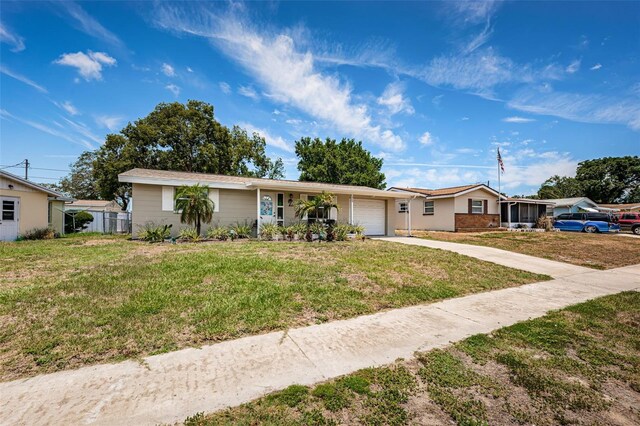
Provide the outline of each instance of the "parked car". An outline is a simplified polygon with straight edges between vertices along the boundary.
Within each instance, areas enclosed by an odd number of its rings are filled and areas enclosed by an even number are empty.
[[[621,230],[630,231],[637,235],[640,235],[640,212],[622,212],[618,214],[618,220]]]
[[[553,227],[562,231],[569,231],[593,233],[604,232],[620,232],[620,226],[617,222],[617,217],[606,213],[588,213],[564,213],[554,218]]]

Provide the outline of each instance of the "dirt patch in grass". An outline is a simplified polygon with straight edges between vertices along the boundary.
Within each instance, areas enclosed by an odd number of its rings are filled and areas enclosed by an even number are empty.
[[[201,413],[185,420],[186,425],[258,424],[317,425],[355,424],[360,425],[450,424],[467,425],[551,425],[566,424],[595,425],[640,425],[640,387],[637,380],[640,369],[639,342],[637,331],[624,319],[640,320],[640,292],[627,292],[594,300],[532,320],[501,329],[489,335],[476,335],[450,347],[419,354],[416,359],[397,362],[390,366],[367,369],[311,387],[294,385],[284,390],[238,407],[207,415]]]
[[[607,269],[631,265],[640,263],[640,238],[621,238],[614,234],[592,234],[565,232],[495,232],[473,233],[433,232],[414,231],[414,235],[429,239],[492,247],[529,255],[597,269]]]
[[[107,244],[89,242],[101,239],[93,236],[0,245],[0,319],[9,326],[0,328],[0,381],[98,363],[138,357],[250,335],[368,314],[384,309],[407,306],[543,280],[548,277],[502,267],[453,253],[370,240],[341,243],[230,242],[210,244],[150,244],[106,236]]]

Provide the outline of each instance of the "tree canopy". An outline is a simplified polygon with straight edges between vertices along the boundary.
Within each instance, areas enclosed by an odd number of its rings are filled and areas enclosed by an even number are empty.
[[[319,138],[304,137],[295,142],[295,152],[299,159],[298,169],[301,173],[299,180],[304,181],[321,182],[337,184],[344,184],[365,186],[384,190],[385,184],[385,175],[380,171],[384,160],[372,156],[370,152],[362,147],[362,143],[353,139],[343,139],[339,142],[328,137],[324,142]]]
[[[624,157],[608,157],[583,161],[578,164],[575,178],[554,176],[544,182],[538,192],[538,196],[543,199],[565,198],[585,196],[598,203],[633,203],[640,202],[640,156],[626,156]]]
[[[85,184],[78,186],[95,188],[96,198],[115,199],[126,209],[130,194],[130,185],[118,182],[118,174],[134,168],[144,168],[243,176],[278,178],[284,177],[284,166],[281,158],[273,161],[265,154],[265,139],[256,133],[250,135],[237,125],[230,129],[217,121],[214,116],[214,106],[201,101],[190,100],[186,103],[159,103],[149,115],[125,126],[119,133],[107,135],[105,143],[96,151],[84,153],[87,158],[94,156],[91,177],[86,173],[75,173],[75,167],[68,179],[83,176]]]

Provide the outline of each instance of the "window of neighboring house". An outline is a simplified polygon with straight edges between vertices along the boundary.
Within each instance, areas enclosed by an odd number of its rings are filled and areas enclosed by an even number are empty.
[[[425,201],[424,204],[424,215],[434,215],[434,201]]]
[[[546,212],[548,216],[553,216],[554,214],[554,207],[551,205],[547,205],[546,208]]]
[[[400,202],[399,205],[399,213],[404,213],[408,212],[408,203],[406,202]]]
[[[483,200],[472,200],[472,214],[484,214],[484,204]]]

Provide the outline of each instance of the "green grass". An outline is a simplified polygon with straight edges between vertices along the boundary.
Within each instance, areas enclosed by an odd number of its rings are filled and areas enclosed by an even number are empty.
[[[520,424],[552,425],[563,424],[638,424],[640,420],[640,332],[640,292],[628,292],[597,299],[499,330],[489,335],[477,335],[444,349],[438,349],[417,355],[416,360],[398,362],[391,366],[363,370],[310,388],[294,385],[282,391],[238,407],[207,415],[201,413],[188,420],[187,424],[201,426],[229,424],[271,424],[275,425],[332,424],[394,425],[407,424],[447,424],[451,422],[459,425]]]
[[[389,308],[394,308],[548,279],[542,276],[502,267],[448,252],[375,241],[313,244],[305,243],[233,242],[204,244],[156,245],[130,241],[120,237],[83,236],[56,240],[0,243],[0,381],[96,363],[133,358],[259,333],[357,316]]]
[[[503,232],[465,233],[414,231],[415,235],[429,239],[485,246],[511,251],[552,260],[560,261],[601,270],[632,265],[640,263],[640,238],[622,238],[613,234],[591,234],[571,232]]]

